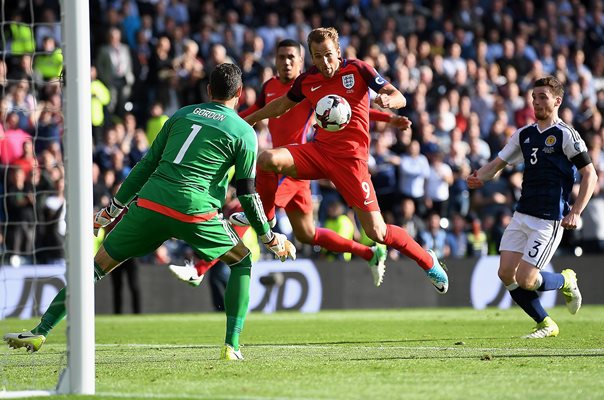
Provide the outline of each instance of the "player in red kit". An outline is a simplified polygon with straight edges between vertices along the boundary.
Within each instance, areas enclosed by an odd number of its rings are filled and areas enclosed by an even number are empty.
[[[397,109],[406,106],[405,97],[391,84],[386,81],[373,68],[363,61],[342,59],[338,39],[338,32],[333,28],[317,28],[310,33],[307,40],[314,67],[297,78],[288,92],[245,118],[252,125],[263,119],[279,117],[304,101],[309,101],[314,106],[324,95],[335,94],[346,98],[352,109],[352,118],[348,125],[340,131],[331,132],[318,128],[314,141],[298,145],[289,145],[265,151],[258,156],[258,168],[300,179],[310,180],[324,178],[330,179],[347,202],[354,210],[368,237],[375,241],[392,247],[416,261],[420,267],[426,271],[428,277],[439,293],[445,293],[448,289],[448,277],[434,253],[423,249],[403,228],[384,223],[367,166],[370,139],[369,132],[369,88],[377,92],[376,104],[384,108]]]
[[[266,215],[273,227],[275,222],[275,206],[282,208],[286,211],[295,235],[301,242],[319,246],[333,252],[351,253],[368,261],[375,285],[379,286],[382,282],[385,269],[386,248],[382,244],[371,248],[345,238],[330,230],[316,227],[313,220],[310,181],[281,176],[274,172],[257,169],[256,189],[260,196]],[[265,82],[255,104],[239,114],[245,117],[285,94],[290,90],[295,80],[301,73],[304,64],[302,46],[297,41],[286,39],[277,44],[276,65],[278,75]],[[306,139],[312,123],[313,109],[309,101],[305,100],[291,109],[284,116],[269,119],[268,125],[274,147],[306,143]],[[200,261],[194,270],[191,266],[170,266],[171,270],[181,279],[195,285],[201,283],[202,275],[215,263]],[[402,117],[372,110],[371,115],[373,120],[386,121],[397,127],[407,128],[409,122]],[[241,228],[249,225],[245,213],[237,212],[232,214],[230,220],[237,228],[237,233],[241,236],[246,231]]]

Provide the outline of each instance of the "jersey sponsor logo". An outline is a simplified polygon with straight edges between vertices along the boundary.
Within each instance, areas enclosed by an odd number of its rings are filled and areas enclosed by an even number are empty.
[[[275,95],[277,93],[271,92],[270,93],[266,93],[266,97],[271,97]]]
[[[317,90],[322,87],[322,85],[318,85],[320,86],[312,87],[310,88],[311,92],[315,92]]]
[[[370,200],[370,201],[365,200],[364,203],[364,205],[368,205],[374,202],[374,200]]]
[[[545,141],[545,145],[550,147],[554,145],[555,145],[556,141],[556,137],[553,135],[549,135],[546,139]]]
[[[530,138],[527,137],[523,143],[526,144],[530,143]]]
[[[586,152],[587,150],[585,143],[583,141],[579,141],[574,143],[574,148],[577,152],[581,153],[582,152]]]
[[[385,84],[385,80],[380,76],[379,75],[375,77],[375,83],[379,85],[381,85]]]
[[[354,86],[355,82],[354,74],[348,74],[343,76],[342,77],[342,81],[344,88],[349,89],[350,89]]]

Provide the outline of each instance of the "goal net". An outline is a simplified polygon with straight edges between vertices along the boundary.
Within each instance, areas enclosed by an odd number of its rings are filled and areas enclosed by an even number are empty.
[[[10,350],[3,341],[0,353],[0,398],[7,398],[60,393],[94,394],[94,298],[92,269],[92,141],[90,115],[90,62],[88,1],[64,0],[54,7],[52,2],[1,0],[0,72],[0,335],[33,328],[59,290],[67,283],[67,321],[52,333],[54,339],[39,352],[27,355],[24,349]]]

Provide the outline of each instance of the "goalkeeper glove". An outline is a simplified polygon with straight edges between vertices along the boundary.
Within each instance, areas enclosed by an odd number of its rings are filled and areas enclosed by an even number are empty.
[[[122,204],[114,198],[113,198],[110,204],[99,211],[97,213],[94,217],[94,235],[97,236],[100,228],[108,225],[117,217],[118,217],[124,208]]]
[[[296,249],[294,245],[288,240],[286,236],[282,234],[269,231],[266,235],[262,235],[261,239],[268,251],[281,261],[284,262],[288,257],[295,261],[296,257]]]

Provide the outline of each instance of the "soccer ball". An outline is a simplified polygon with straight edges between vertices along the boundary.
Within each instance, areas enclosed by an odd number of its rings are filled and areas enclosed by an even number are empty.
[[[351,109],[349,104],[346,99],[338,95],[331,94],[325,96],[319,100],[315,108],[315,117],[318,125],[325,130],[333,132],[343,129],[349,122],[351,118]]]

